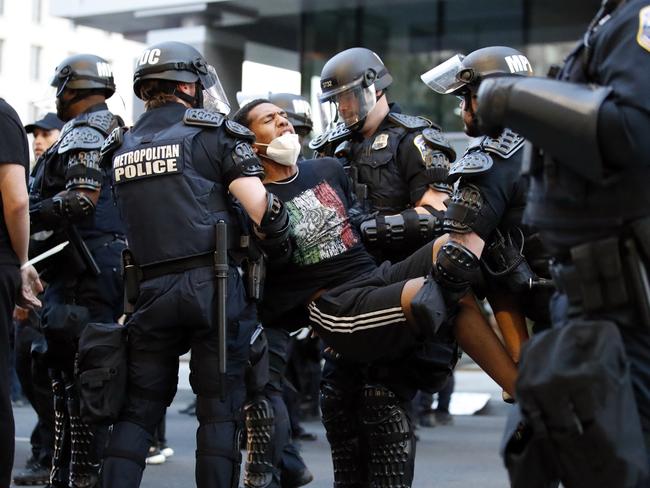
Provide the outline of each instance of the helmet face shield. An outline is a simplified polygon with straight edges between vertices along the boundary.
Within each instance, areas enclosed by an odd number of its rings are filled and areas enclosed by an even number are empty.
[[[364,78],[359,78],[350,83],[327,91],[319,96],[325,115],[325,120],[335,122],[339,119],[342,120],[347,128],[353,128],[364,121],[366,117],[376,105],[376,93],[374,85],[364,86]]]
[[[199,79],[203,88],[203,108],[210,111],[217,112],[227,115],[230,111],[230,105],[224,90],[214,67],[210,65],[205,65],[204,73],[200,72],[198,73]]]
[[[446,95],[457,91],[466,85],[466,81],[460,80],[458,76],[460,72],[463,68],[462,63],[464,56],[459,53],[449,59],[421,75],[422,81],[433,90],[440,94]]]

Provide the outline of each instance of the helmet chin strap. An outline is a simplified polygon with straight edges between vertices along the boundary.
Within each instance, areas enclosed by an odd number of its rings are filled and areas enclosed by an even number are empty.
[[[203,108],[203,93],[201,85],[197,82],[195,85],[195,95],[191,96],[183,92],[176,87],[172,93],[173,95],[189,104],[192,108]]]

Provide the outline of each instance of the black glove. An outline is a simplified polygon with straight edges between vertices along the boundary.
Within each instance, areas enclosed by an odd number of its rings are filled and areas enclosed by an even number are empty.
[[[478,127],[481,132],[491,137],[498,137],[502,132],[505,126],[504,122],[506,114],[509,108],[509,103],[510,93],[513,86],[525,78],[512,76],[505,76],[496,78],[486,79],[481,82],[477,95],[478,97],[478,106],[476,114],[478,119]]]

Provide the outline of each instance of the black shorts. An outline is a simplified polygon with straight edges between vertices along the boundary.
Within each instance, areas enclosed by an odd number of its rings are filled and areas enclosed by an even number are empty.
[[[432,241],[404,260],[394,264],[385,261],[375,270],[327,291],[308,305],[311,324],[327,345],[346,357],[361,361],[397,358],[405,350],[415,344],[417,338],[407,325],[405,316],[401,306],[401,294],[407,280],[426,276],[432,268]]]

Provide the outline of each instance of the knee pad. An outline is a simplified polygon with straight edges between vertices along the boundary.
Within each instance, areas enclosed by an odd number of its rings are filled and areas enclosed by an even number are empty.
[[[365,470],[361,459],[359,429],[356,412],[345,392],[333,384],[325,383],[321,386],[321,398],[322,420],[330,446],[334,471],[334,487],[339,488],[350,488],[362,486],[365,478]]]
[[[244,411],[247,439],[247,459],[245,467],[244,484],[248,488],[264,488],[270,486],[274,478],[280,478],[274,462],[275,419],[274,411],[268,399],[259,399],[244,406]]]
[[[371,485],[380,486],[410,487],[413,479],[415,455],[415,441],[410,417],[397,396],[389,389],[381,385],[365,385],[362,394],[362,421],[364,432],[368,438],[370,461],[370,471]]]

